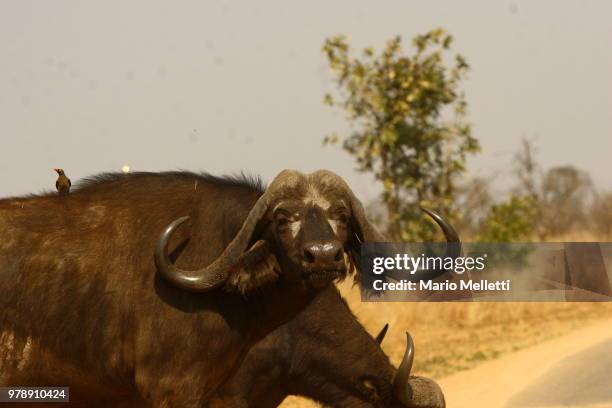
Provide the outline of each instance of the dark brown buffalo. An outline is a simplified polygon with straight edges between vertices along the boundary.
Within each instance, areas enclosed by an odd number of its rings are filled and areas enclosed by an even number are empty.
[[[270,408],[278,406],[288,395],[304,396],[331,407],[344,408],[375,407],[401,407],[444,408],[444,398],[440,389],[433,381],[420,377],[411,377],[408,382],[393,379],[409,378],[413,355],[412,339],[408,339],[408,346],[398,375],[379,346],[386,328],[374,339],[364,329],[353,315],[333,284],[318,294],[313,301],[292,320],[278,328],[263,339],[251,349],[232,378],[218,390],[212,400],[211,408],[231,407],[242,408]]]
[[[366,219],[362,205],[340,177],[325,170],[306,175],[293,171],[282,171],[266,190],[259,183],[243,179],[225,179],[187,173],[144,173],[102,176],[75,187],[69,196],[46,195],[0,200],[0,385],[71,385],[72,398],[105,406],[117,400],[146,401],[155,406],[200,407],[238,366],[250,347],[277,327],[293,318],[311,299],[316,291],[355,268],[360,242],[384,239]]]

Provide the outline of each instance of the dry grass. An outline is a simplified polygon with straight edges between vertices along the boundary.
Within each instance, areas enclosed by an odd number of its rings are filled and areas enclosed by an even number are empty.
[[[612,316],[612,303],[555,303],[497,302],[451,303],[381,303],[361,302],[357,289],[343,283],[342,291],[356,314],[369,332],[376,333],[387,321],[392,326],[382,347],[394,363],[398,363],[402,356],[405,340],[404,331],[409,330],[416,342],[415,372],[436,378],[461,370],[471,368],[480,362],[551,338],[598,319]]]

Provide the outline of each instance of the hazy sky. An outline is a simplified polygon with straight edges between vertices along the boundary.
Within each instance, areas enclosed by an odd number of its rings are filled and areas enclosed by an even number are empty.
[[[473,68],[465,85],[475,136],[481,140],[483,152],[470,160],[470,174],[494,177],[500,186],[509,185],[509,168],[521,137],[536,137],[540,160],[547,166],[569,163],[589,171],[598,186],[612,189],[612,1],[319,1],[96,1],[44,1],[4,0],[0,4],[0,197],[53,188],[53,167],[63,167],[73,180],[102,171],[118,171],[124,163],[136,170],[186,169],[225,173],[246,169],[269,180],[283,167],[308,171],[324,167],[344,175],[359,195],[369,200],[377,191],[367,176],[355,172],[352,158],[337,147],[322,147],[321,140],[329,132],[347,130],[344,115],[322,104],[323,93],[334,88],[321,48],[325,37],[344,32],[356,47],[381,47],[387,39],[399,33],[407,40],[434,27],[443,26],[455,36],[455,49],[464,54]]]

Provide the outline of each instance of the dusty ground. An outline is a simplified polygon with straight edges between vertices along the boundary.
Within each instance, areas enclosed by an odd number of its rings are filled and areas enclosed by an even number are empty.
[[[414,373],[440,379],[462,370],[467,370],[482,363],[554,338],[603,319],[612,318],[612,303],[362,303],[358,291],[348,282],[341,284],[342,292],[349,302],[351,308],[370,333],[376,333],[387,321],[391,327],[382,347],[396,366],[404,350],[404,331],[408,329],[415,339],[415,360]],[[306,400],[292,397],[283,402],[282,408],[299,408],[314,407],[318,405]]]
[[[442,379],[441,383],[449,407],[469,407],[476,408],[503,407],[511,408],[528,407],[612,407],[612,389],[610,379],[610,367],[612,367],[612,319],[607,319],[593,324],[543,343],[483,364],[471,370],[460,372]]]

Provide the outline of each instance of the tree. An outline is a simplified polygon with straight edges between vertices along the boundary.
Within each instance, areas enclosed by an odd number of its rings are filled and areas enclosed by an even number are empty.
[[[523,138],[521,148],[515,156],[516,167],[515,172],[518,182],[513,194],[531,199],[535,216],[532,221],[534,223],[533,232],[542,240],[567,233],[577,226],[586,224],[586,209],[587,203],[593,194],[593,187],[588,174],[570,165],[553,167],[543,171],[536,160],[536,150],[532,141]]]
[[[490,186],[491,178],[476,177],[459,184],[457,189],[456,200],[454,201],[461,210],[458,219],[454,225],[458,231],[461,231],[461,237],[468,240],[477,236],[482,232],[482,228],[490,214],[491,208],[494,203],[494,199],[492,195]]]
[[[597,196],[592,205],[589,212],[592,231],[602,239],[608,239],[612,238],[612,191],[607,192]]]
[[[535,223],[538,213],[534,198],[531,196],[518,196],[510,193],[509,198],[505,201],[491,206],[487,217],[483,223],[482,231],[478,238],[479,242],[525,242],[530,240],[533,234]]]
[[[535,201],[539,201],[538,181],[541,176],[541,171],[536,159],[537,152],[533,140],[523,138],[521,141],[521,146],[518,152],[514,155],[515,163],[515,175],[518,181],[518,185],[515,189],[516,193],[532,197]]]
[[[587,201],[592,194],[592,184],[588,174],[572,166],[568,165],[550,168],[542,178],[541,195],[542,217],[540,222],[542,239],[548,236],[558,236],[567,232],[580,225],[586,226],[586,209]]]
[[[358,171],[372,173],[383,186],[382,198],[388,214],[388,235],[395,240],[431,240],[436,230],[431,223],[424,223],[418,204],[438,210],[452,220],[457,216],[453,203],[456,179],[465,169],[466,155],[479,151],[479,144],[471,134],[471,128],[465,117],[467,104],[459,87],[469,68],[465,59],[459,54],[451,55],[452,37],[440,28],[414,38],[412,56],[403,53],[401,36],[388,41],[381,53],[376,54],[372,48],[366,48],[360,57],[354,57],[344,35],[326,39],[323,48],[339,89],[336,95],[325,94],[325,102],[331,106],[338,107],[345,111],[354,132],[342,140],[343,149],[355,156]],[[324,143],[337,143],[341,140],[338,135],[325,137]]]

